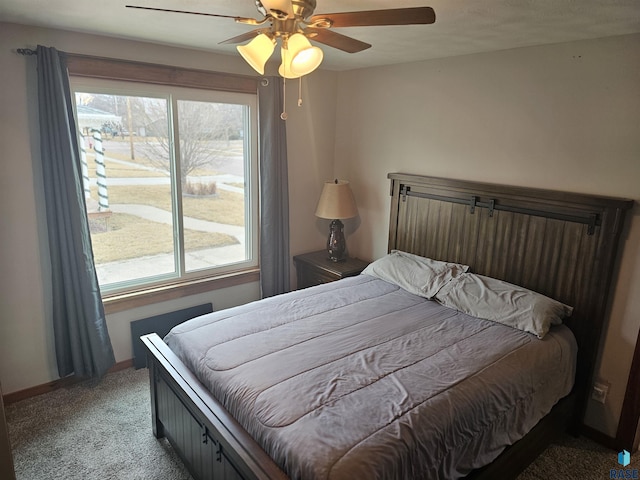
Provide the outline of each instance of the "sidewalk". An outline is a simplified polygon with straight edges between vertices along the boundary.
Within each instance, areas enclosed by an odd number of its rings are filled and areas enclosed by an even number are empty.
[[[107,178],[107,187],[112,186],[135,185],[168,185],[171,183],[169,177],[128,177],[124,178]],[[232,186],[227,183],[244,183],[244,178],[231,175],[217,175],[215,176],[206,176],[194,177],[199,182],[216,182],[218,189],[244,194],[244,188]],[[97,183],[97,178],[91,178],[88,185],[96,187]]]
[[[151,206],[136,204],[114,204],[109,207],[112,212],[130,214],[156,222],[172,225],[173,221],[171,212]],[[235,237],[240,242],[244,244],[245,238],[245,228],[243,227],[213,222],[188,217],[184,217],[183,221],[185,229],[189,229],[207,232],[214,232],[225,233]]]
[[[208,268],[238,262],[245,260],[247,255],[245,247],[245,227],[224,224],[185,217],[183,228],[208,232],[216,232],[229,234],[237,239],[239,243],[232,245],[200,250],[192,252],[185,252],[185,261],[186,267],[189,271]],[[139,258],[109,263],[95,266],[100,284],[120,282],[146,277],[172,273],[176,270],[173,254],[161,254]],[[118,213],[126,213],[160,223],[172,224],[172,217],[171,213],[155,207],[133,204],[116,204],[110,206],[111,211]]]

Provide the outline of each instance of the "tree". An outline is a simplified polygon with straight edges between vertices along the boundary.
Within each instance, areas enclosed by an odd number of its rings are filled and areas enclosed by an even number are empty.
[[[178,120],[181,179],[184,188],[187,181],[188,176],[199,169],[215,167],[217,161],[223,160],[227,155],[231,139],[240,135],[242,131],[243,109],[241,105],[179,100],[178,105]],[[145,155],[153,165],[164,170],[169,174],[169,162],[171,146],[168,130],[168,124],[159,111],[162,106],[155,100],[147,104],[145,110],[149,119],[146,130],[148,136],[145,145]]]
[[[188,176],[200,169],[219,169],[228,159],[230,154],[231,140],[241,139],[244,131],[244,105],[198,101],[178,100],[177,116],[182,187],[186,185]],[[171,140],[167,98],[124,96],[105,94],[92,94],[85,97],[86,104],[124,117],[123,125],[113,126],[108,125],[110,133],[123,133],[133,136],[134,132],[140,134],[135,142],[131,137],[132,155],[134,147],[137,159],[144,158],[154,167],[170,175]],[[129,113],[131,113],[131,128],[127,127]]]

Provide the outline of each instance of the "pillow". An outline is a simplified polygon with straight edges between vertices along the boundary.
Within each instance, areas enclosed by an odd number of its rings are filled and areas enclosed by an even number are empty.
[[[441,289],[436,296],[435,300],[445,306],[476,317],[501,323],[505,325],[531,333],[542,339],[552,325],[560,325],[563,319],[571,315],[573,308],[536,292],[493,278],[475,274],[465,273]]]
[[[396,250],[392,250],[388,255],[368,265],[361,273],[373,276],[394,284],[411,293],[430,299],[448,282],[468,270],[469,266],[435,260]]]

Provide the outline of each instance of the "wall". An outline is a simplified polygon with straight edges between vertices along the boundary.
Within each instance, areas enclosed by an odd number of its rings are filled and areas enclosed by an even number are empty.
[[[339,81],[335,165],[335,174],[352,182],[360,213],[360,227],[347,239],[350,246],[361,258],[374,259],[386,254],[389,205],[388,172],[402,172],[624,197],[640,200],[640,35],[634,35],[511,50],[340,73]],[[611,436],[615,436],[640,320],[640,212],[636,205],[627,229],[598,376],[612,383],[606,406],[590,402],[586,423]]]
[[[324,248],[329,229],[329,220],[316,218],[314,214],[324,182],[333,179],[333,161],[334,153],[337,86],[337,73],[318,70],[303,80],[303,107],[297,107],[299,80],[287,81],[287,135],[289,170],[290,226],[290,249],[291,256]],[[292,287],[295,285],[295,269],[292,261],[291,270]]]
[[[40,44],[75,53],[251,75],[254,71],[237,55],[216,55],[205,52],[55,30],[0,23],[0,136],[2,171],[0,178],[0,211],[3,224],[0,231],[0,376],[5,394],[46,383],[57,378],[48,307],[51,301],[46,233],[40,202],[39,155],[35,73],[35,59],[16,55],[15,48],[34,47]],[[296,229],[303,222],[314,221],[313,212],[324,180],[332,176],[336,87],[336,75],[331,72],[319,72],[303,83],[305,106],[297,108],[297,82],[290,82],[287,101],[290,118],[288,122],[292,230],[291,251],[297,253],[322,246],[322,238],[317,231],[314,246],[310,229]],[[259,299],[259,284],[251,283],[244,285],[109,315],[107,322],[117,362],[132,358],[129,323],[134,320],[210,301],[217,310]]]

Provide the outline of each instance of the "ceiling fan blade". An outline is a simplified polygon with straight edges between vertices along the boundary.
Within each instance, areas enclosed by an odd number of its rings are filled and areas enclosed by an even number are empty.
[[[164,12],[177,13],[190,14],[195,15],[208,16],[233,19],[241,23],[246,23],[245,21],[247,20],[255,22],[256,20],[242,17],[240,17],[208,13],[188,11],[157,8],[140,6],[130,5],[126,5],[126,8],[129,8],[147,10]]]
[[[312,40],[316,41],[337,49],[350,53],[356,53],[367,49],[372,46],[369,44],[324,28],[312,28],[310,27],[304,30],[306,36]]]
[[[406,8],[352,12],[321,14],[315,15],[310,18],[310,23],[326,20],[330,21],[332,27],[384,26],[391,25],[431,24],[435,22],[435,11],[430,7],[415,7],[411,8]]]
[[[248,40],[252,39],[257,36],[265,30],[261,29],[256,29],[251,31],[250,31],[234,37],[233,37],[218,43],[221,44],[234,44],[241,43]]]

